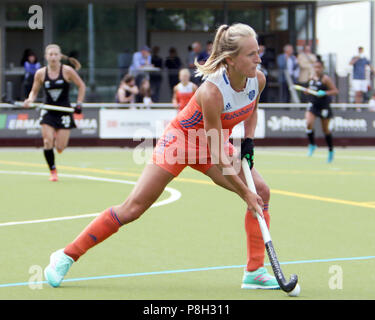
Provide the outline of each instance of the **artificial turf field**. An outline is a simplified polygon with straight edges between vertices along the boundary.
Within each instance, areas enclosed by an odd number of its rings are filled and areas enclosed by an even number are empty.
[[[60,181],[50,182],[41,149],[0,149],[0,249],[2,257],[0,267],[0,299],[135,299],[139,300],[160,299],[198,299],[219,300],[292,299],[280,291],[244,290],[240,288],[246,257],[244,222],[245,205],[238,196],[212,184],[207,177],[189,168],[169,185],[170,189],[162,194],[156,206],[150,209],[138,220],[124,227],[109,239],[90,250],[71,268],[60,288],[54,289],[48,286],[39,272],[48,264],[50,253],[70,243],[92,219],[93,215],[112,205],[121,203],[130,192],[145,164],[135,165],[130,149],[82,149],[68,148],[62,155],[56,155]],[[286,277],[293,273],[298,274],[301,292],[299,299],[375,299],[375,235],[375,149],[337,149],[333,164],[325,163],[327,149],[319,148],[312,158],[306,158],[306,149],[256,148],[255,166],[271,188],[271,233],[274,245]],[[271,269],[266,258],[267,268]]]

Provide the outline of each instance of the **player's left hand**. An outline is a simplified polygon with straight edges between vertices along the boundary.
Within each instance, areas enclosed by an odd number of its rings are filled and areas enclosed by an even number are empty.
[[[326,95],[326,91],[322,90],[320,90],[317,92],[317,95],[318,97],[322,97]]]
[[[243,142],[241,144],[241,160],[245,157],[248,162],[250,169],[252,169],[254,165],[254,146],[253,139],[249,138],[245,138]]]
[[[81,103],[77,103],[74,109],[74,113],[79,114],[83,113],[82,112],[82,105]]]

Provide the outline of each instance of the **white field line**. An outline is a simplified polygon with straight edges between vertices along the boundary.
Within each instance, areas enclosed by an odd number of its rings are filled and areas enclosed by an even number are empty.
[[[54,218],[38,219],[34,220],[18,221],[0,223],[0,227],[18,225],[30,224],[51,222],[58,221],[78,219],[98,216],[101,213],[88,213],[88,214],[68,216]],[[91,176],[80,175],[64,174],[59,174],[60,177],[72,178],[89,180],[96,181],[115,183],[135,185],[137,183],[133,181],[104,178]],[[178,190],[168,187],[164,189],[171,194],[167,199],[154,203],[151,207],[156,207],[168,204],[178,200],[181,196],[181,194]],[[16,171],[12,171],[0,170],[0,174],[20,175],[43,176],[48,176],[48,173],[40,172]]]

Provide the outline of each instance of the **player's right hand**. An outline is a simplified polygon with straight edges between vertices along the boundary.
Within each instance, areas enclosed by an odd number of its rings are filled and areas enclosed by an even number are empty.
[[[29,99],[27,99],[24,101],[24,105],[22,105],[26,108],[30,108],[31,107],[31,103],[32,103],[34,102]]]
[[[258,195],[254,193],[253,193],[249,190],[247,194],[246,193],[244,201],[245,200],[246,201],[248,209],[252,212],[253,215],[256,219],[256,212],[264,218],[262,209],[264,205],[262,198]]]

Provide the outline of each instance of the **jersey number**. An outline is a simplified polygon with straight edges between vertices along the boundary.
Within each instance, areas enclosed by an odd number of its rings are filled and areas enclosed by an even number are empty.
[[[61,121],[62,125],[66,128],[69,128],[70,127],[71,119],[69,115],[64,115],[66,116],[61,116]]]
[[[329,114],[329,110],[327,109],[323,109],[321,112],[321,114],[323,118],[327,118]]]

